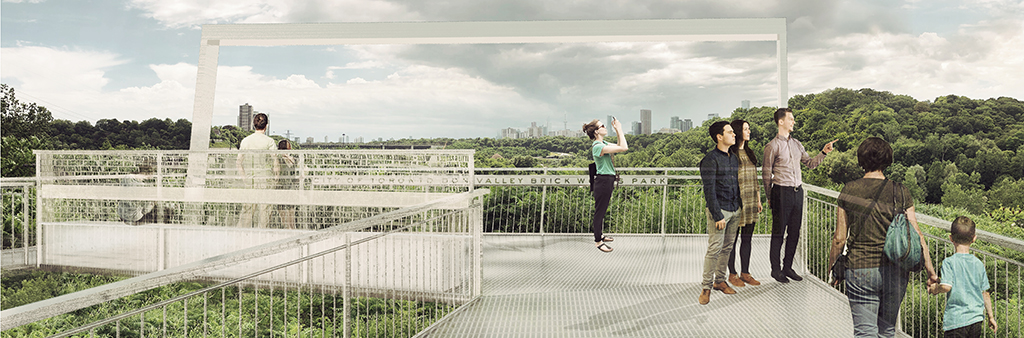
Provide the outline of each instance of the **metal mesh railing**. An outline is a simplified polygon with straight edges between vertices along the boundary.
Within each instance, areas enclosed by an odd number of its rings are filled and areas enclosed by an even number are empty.
[[[2,241],[2,264],[3,268],[21,267],[33,264],[36,260],[36,220],[34,216],[36,189],[35,181],[30,179],[5,179],[0,182],[0,217],[2,217],[3,231],[0,237]]]
[[[301,229],[318,229],[452,194],[471,190],[472,151],[368,151],[350,150],[328,151],[306,151],[216,151],[205,153],[178,151],[37,151],[39,178],[44,184],[42,222],[123,222],[135,225],[149,223],[188,225]],[[198,186],[189,185],[186,175],[198,157],[205,172],[195,174]]]
[[[82,334],[105,336],[286,336],[403,337],[415,334],[457,307],[480,295],[480,217],[484,190],[476,190],[444,199],[386,213],[365,219],[250,249],[163,271],[186,277],[177,281],[181,294],[131,292],[115,300],[94,305],[72,314],[47,316],[29,326],[13,328],[4,332],[4,336],[18,336],[28,333],[63,336]],[[142,281],[140,277],[62,297],[67,299],[93,297],[108,298],[109,290],[136,290]],[[81,327],[65,332],[48,331],[50,326],[65,327],[71,323]],[[5,312],[5,320],[22,320],[21,313]],[[46,301],[60,307],[68,303],[64,298]]]
[[[569,168],[537,169],[477,168],[474,185],[491,189],[484,206],[485,231],[495,233],[589,233],[594,209],[594,201],[590,191],[586,169]],[[616,170],[624,179],[616,185],[605,219],[605,232],[631,234],[705,234],[707,225],[702,185],[696,168],[622,168]],[[765,202],[764,211],[760,214],[755,234],[769,234],[771,213]]]

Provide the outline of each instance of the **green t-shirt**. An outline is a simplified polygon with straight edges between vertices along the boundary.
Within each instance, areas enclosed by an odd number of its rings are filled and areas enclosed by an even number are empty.
[[[606,175],[616,175],[612,161],[612,154],[601,155],[603,148],[610,143],[603,141],[597,141],[595,140],[592,145],[592,155],[596,164],[597,174]]]
[[[956,253],[942,261],[941,272],[941,284],[949,285],[951,289],[947,296],[946,308],[943,317],[943,330],[947,331],[973,324],[985,320],[984,309],[984,304],[982,292],[988,290],[990,286],[984,264],[972,254]]]

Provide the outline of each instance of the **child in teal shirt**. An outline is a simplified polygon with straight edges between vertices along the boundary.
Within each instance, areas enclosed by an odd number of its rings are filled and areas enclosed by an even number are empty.
[[[981,337],[983,330],[983,323],[987,312],[989,326],[994,332],[998,329],[993,313],[991,298],[988,290],[990,286],[984,264],[976,257],[970,253],[970,245],[976,240],[975,229],[975,223],[967,217],[961,216],[952,222],[950,233],[950,239],[955,246],[955,253],[942,262],[941,273],[941,282],[931,285],[928,289],[930,294],[948,293],[945,311],[943,317],[944,337]]]

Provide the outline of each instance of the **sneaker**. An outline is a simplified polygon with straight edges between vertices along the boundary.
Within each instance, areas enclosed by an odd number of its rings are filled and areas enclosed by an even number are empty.
[[[747,284],[754,286],[757,286],[761,284],[760,282],[755,279],[748,273],[742,273],[739,278],[739,279]]]
[[[725,294],[735,294],[736,292],[735,290],[730,287],[729,286],[726,282],[719,282],[715,284],[714,283],[713,289],[721,291]]]
[[[795,281],[802,281],[803,279],[799,274],[794,271],[795,270],[790,269],[783,272],[785,276]]]
[[[737,287],[744,287],[745,285],[744,281],[739,278],[737,274],[730,274],[728,278],[729,283]]]
[[[702,293],[701,294],[698,299],[700,305],[705,305],[709,303],[710,299],[711,290],[709,289],[703,289]]]
[[[788,283],[789,281],[783,273],[778,271],[776,271],[771,273],[771,277],[775,279],[777,281],[781,283]]]

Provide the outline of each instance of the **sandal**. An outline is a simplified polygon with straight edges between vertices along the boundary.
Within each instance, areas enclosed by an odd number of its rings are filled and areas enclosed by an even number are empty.
[[[609,253],[613,251],[613,249],[605,244],[603,243],[600,245],[596,247],[601,251],[605,253]]]
[[[613,238],[605,236],[603,236],[602,239],[603,242],[613,242],[614,240]]]

